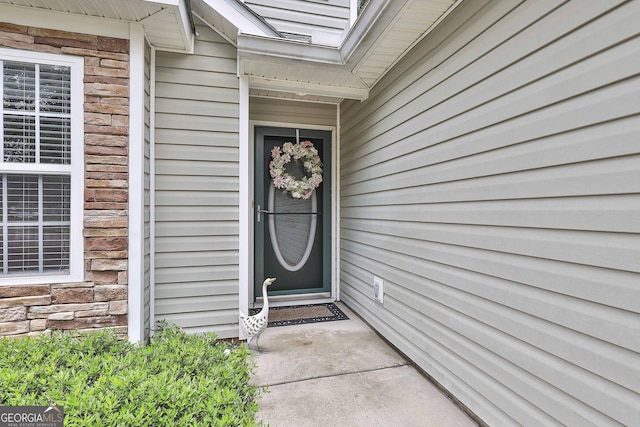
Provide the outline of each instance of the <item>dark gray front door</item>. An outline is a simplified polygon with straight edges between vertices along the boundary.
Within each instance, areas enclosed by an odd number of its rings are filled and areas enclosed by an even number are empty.
[[[276,282],[269,287],[269,295],[325,294],[330,292],[331,284],[330,264],[331,244],[331,132],[327,131],[264,127],[255,127],[255,216],[255,298],[262,297],[261,284],[266,277],[277,277]],[[322,181],[308,198],[296,198],[282,189],[276,189],[270,173],[269,164],[273,160],[272,150],[278,147],[282,150],[283,145],[288,142],[293,143],[309,141],[317,151],[322,163]],[[302,161],[290,160],[285,166],[286,172],[300,181],[305,176],[310,177]]]

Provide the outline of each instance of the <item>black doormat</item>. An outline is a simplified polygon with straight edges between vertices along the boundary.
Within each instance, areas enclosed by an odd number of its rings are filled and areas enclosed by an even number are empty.
[[[325,322],[350,319],[333,303],[325,303],[323,304],[315,304],[295,306],[271,307],[269,310],[269,321],[268,326],[272,327]],[[258,308],[250,309],[250,316],[257,313],[261,310]]]

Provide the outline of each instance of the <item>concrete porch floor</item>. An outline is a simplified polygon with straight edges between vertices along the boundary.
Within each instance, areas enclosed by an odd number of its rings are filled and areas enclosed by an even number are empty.
[[[269,328],[262,334],[259,341],[261,352],[252,351],[257,368],[252,381],[257,385],[269,385],[269,392],[262,395],[259,401],[258,419],[273,427],[336,426],[418,426],[422,427],[477,426],[475,422],[432,383],[422,375],[343,304],[336,303],[350,319],[341,321]]]

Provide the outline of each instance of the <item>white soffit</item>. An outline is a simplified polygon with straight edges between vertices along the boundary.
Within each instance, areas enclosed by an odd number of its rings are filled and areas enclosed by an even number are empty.
[[[250,88],[256,92],[274,94],[283,93],[285,98],[290,98],[292,93],[301,97],[317,96],[323,99],[333,99],[339,102],[343,99],[366,100],[369,91],[411,48],[435,28],[437,24],[463,0],[370,0],[367,5],[339,48],[270,37],[263,37],[247,34],[239,34],[237,41],[240,73],[249,77]]]
[[[418,42],[424,38],[461,0],[415,0],[407,2],[381,35],[355,66],[353,70],[369,87],[373,87],[386,73],[396,63]]]
[[[74,27],[73,22],[78,22],[78,18],[94,18],[85,21],[99,23],[115,23],[114,27],[118,27],[117,22],[134,22],[142,24],[149,42],[156,48],[161,49],[185,51],[191,49],[193,35],[191,29],[190,12],[186,6],[186,0],[130,0],[126,1],[120,0],[0,0],[0,6],[6,5],[17,7],[6,9],[12,13],[12,21],[22,25],[32,25],[33,20],[48,16],[39,26],[47,28],[70,31],[79,31],[80,25]],[[94,30],[89,29],[84,31],[94,34],[105,35],[111,35],[100,26],[108,29],[108,25],[96,25]],[[56,14],[60,15],[60,19],[55,19]],[[0,16],[1,22],[4,16]]]

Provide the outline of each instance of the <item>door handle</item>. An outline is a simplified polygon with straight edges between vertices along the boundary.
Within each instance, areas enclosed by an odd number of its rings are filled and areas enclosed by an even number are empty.
[[[257,207],[257,222],[259,223],[261,220],[261,213],[265,213],[268,214],[273,213],[267,210],[261,209],[261,205],[258,204]]]

